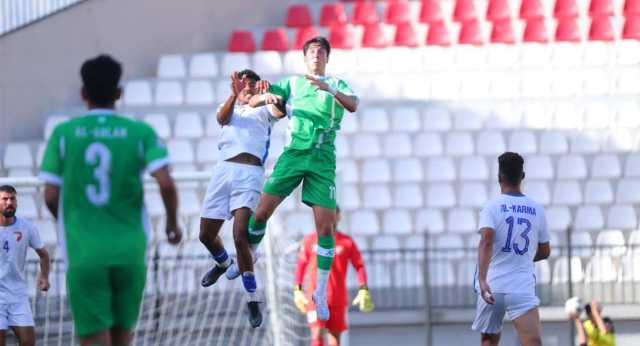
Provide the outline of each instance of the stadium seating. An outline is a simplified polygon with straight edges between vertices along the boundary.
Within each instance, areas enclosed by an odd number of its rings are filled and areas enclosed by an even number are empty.
[[[228,48],[229,52],[254,52],[256,49],[255,39],[254,41],[253,34],[249,31],[245,31],[240,30],[236,31],[233,31],[229,39]]]

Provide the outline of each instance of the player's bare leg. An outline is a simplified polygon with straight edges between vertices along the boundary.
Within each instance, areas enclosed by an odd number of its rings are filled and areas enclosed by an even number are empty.
[[[318,326],[312,326],[314,327],[310,327],[311,335],[310,346],[324,346],[324,341],[326,333],[326,329],[322,328]]]
[[[218,235],[224,221],[225,220],[202,218],[200,220],[200,231],[199,238],[212,255],[216,263],[216,265],[204,275],[201,282],[202,286],[207,287],[214,284],[233,262],[233,260],[228,256],[221,239]]]
[[[326,292],[329,274],[333,260],[334,252],[334,229],[336,221],[336,210],[315,205],[311,208],[313,208],[315,224],[318,235],[317,256],[317,276],[316,280],[317,284],[316,288],[312,296],[316,306],[316,310],[319,320],[325,321],[329,319],[330,315],[327,303],[327,296]]]
[[[329,330],[328,333],[327,337],[328,339],[328,346],[339,346],[340,344],[340,340],[341,332],[334,332]]]
[[[500,339],[500,334],[488,334],[482,333],[481,336],[481,346],[498,346]]]
[[[30,326],[11,326],[11,328],[17,337],[19,341],[19,346],[35,346],[35,334],[34,327]]]
[[[109,330],[105,330],[99,333],[86,337],[80,337],[79,340],[81,346],[112,346],[111,334]]]
[[[253,266],[253,261],[254,257],[251,252],[249,244],[249,240],[247,231],[251,210],[248,208],[241,208],[233,211],[234,217],[234,223],[233,227],[234,239],[237,254],[238,268],[238,272],[242,274],[242,280],[243,286],[247,295],[247,305],[250,325],[255,328],[261,325],[262,321],[262,314],[260,310],[259,302],[257,296],[257,286]]]
[[[538,310],[539,309],[535,308],[528,311],[528,312],[512,321],[515,327],[519,337],[520,343],[523,346],[542,346],[541,338],[541,334],[540,319]]]
[[[260,242],[264,236],[267,221],[272,216],[276,209],[287,196],[278,196],[267,193],[262,193],[259,203],[254,213],[250,218],[248,230],[248,236],[251,249],[255,252]]]
[[[133,338],[133,333],[132,331],[114,327],[111,330],[112,342],[113,346],[127,346],[132,344]]]

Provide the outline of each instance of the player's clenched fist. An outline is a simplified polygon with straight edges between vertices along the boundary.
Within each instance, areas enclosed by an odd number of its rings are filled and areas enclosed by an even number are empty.
[[[353,301],[351,305],[358,306],[359,310],[365,313],[371,312],[374,308],[374,305],[372,301],[371,295],[366,287],[360,288],[356,297]]]
[[[294,289],[294,302],[296,306],[301,313],[306,313],[307,311],[308,300],[305,296],[300,286],[296,286]]]

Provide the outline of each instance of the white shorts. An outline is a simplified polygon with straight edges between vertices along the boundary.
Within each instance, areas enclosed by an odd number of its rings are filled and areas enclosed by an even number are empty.
[[[494,293],[493,295],[496,301],[493,305],[486,303],[478,293],[477,299],[477,310],[475,319],[471,328],[485,334],[499,334],[502,329],[503,320],[506,313],[509,320],[515,320],[539,305],[540,301],[535,295],[525,294],[514,294]]]
[[[31,309],[28,298],[25,298],[22,302],[5,304],[0,304],[0,330],[7,330],[11,326],[21,327],[34,326],[34,322]]]
[[[264,169],[260,166],[223,161],[218,163],[215,167],[202,204],[201,218],[228,220],[232,218],[232,211],[241,208],[246,207],[254,211],[258,204],[262,187],[264,174]]]

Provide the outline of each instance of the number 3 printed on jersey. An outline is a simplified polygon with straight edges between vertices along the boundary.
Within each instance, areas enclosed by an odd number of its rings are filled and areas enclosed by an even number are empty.
[[[514,252],[519,255],[523,255],[527,253],[530,242],[528,235],[531,229],[531,223],[528,219],[524,218],[517,218],[517,225],[524,225],[524,230],[520,233],[520,237],[522,237],[525,241],[524,249],[520,249],[518,244],[514,239],[512,243],[512,235],[514,228],[514,222],[515,220],[513,216],[510,216],[504,221],[509,225],[506,243],[502,249],[503,252],[511,252],[513,247]]]
[[[111,153],[105,144],[96,142],[89,145],[85,152],[85,161],[88,165],[92,166],[96,165],[93,174],[97,181],[97,185],[90,184],[86,186],[85,191],[87,197],[90,202],[96,206],[103,206],[109,201],[111,186],[110,178],[109,176],[111,168]]]

